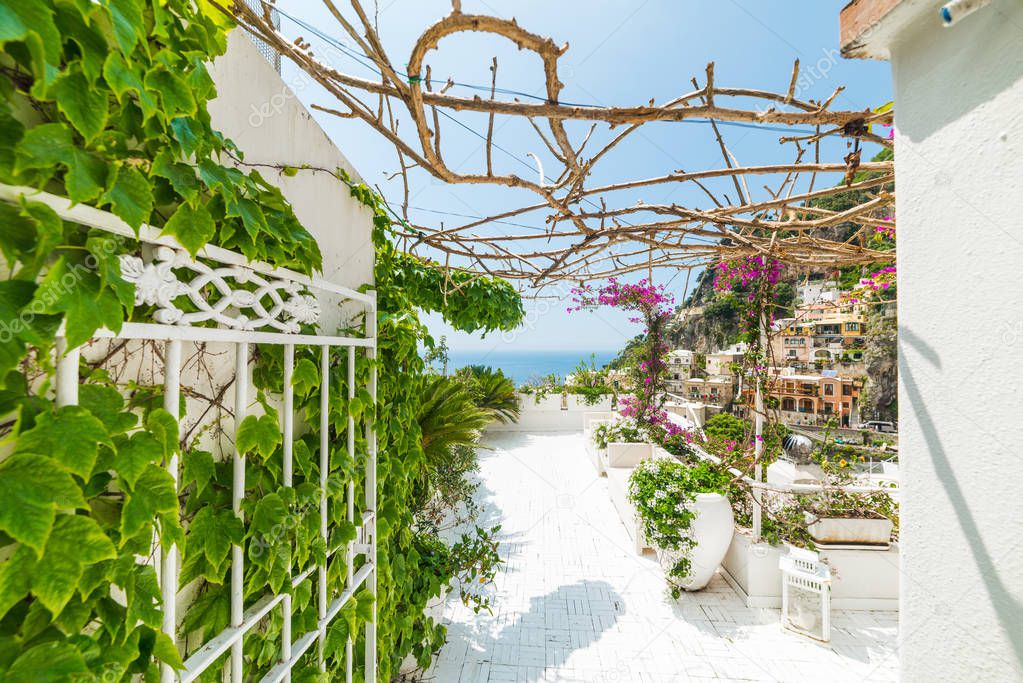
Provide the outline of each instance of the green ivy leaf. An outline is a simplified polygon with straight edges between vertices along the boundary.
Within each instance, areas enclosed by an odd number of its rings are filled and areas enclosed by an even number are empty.
[[[163,447],[159,439],[149,432],[138,432],[129,437],[119,437],[116,442],[117,455],[115,461],[115,468],[121,480],[131,487],[135,486],[139,478],[150,464],[159,464],[164,454]]]
[[[255,416],[250,414],[242,422],[237,431],[236,444],[241,453],[256,453],[265,460],[273,455],[278,445],[282,444],[282,436],[278,422],[272,417],[268,415]]]
[[[265,537],[269,535],[282,535],[281,531],[289,515],[288,508],[279,494],[271,493],[260,498],[256,505],[249,527],[248,534],[249,538]],[[263,538],[269,542],[279,542],[281,538],[269,539]]]
[[[22,281],[9,280],[0,282],[0,374],[6,376],[8,372],[16,368],[23,358],[26,350],[26,343],[22,336],[23,327],[20,315],[23,306],[31,300],[35,287],[33,283]]]
[[[45,64],[56,65],[60,63],[62,49],[61,36],[54,22],[52,9],[46,4],[34,2],[4,2],[0,9],[0,42],[19,40],[25,40],[33,57],[33,71],[36,77],[45,79],[49,71]]]
[[[373,617],[373,607],[375,603],[374,595],[367,589],[362,589],[355,595],[356,605],[356,615],[365,621],[370,621]]]
[[[201,552],[212,566],[220,568],[227,559],[233,545],[241,545],[245,535],[245,529],[241,519],[230,510],[224,509],[219,510],[211,506],[207,506],[200,509],[189,526],[189,534],[186,538],[187,554]]]
[[[67,471],[87,479],[91,473],[96,461],[99,444],[114,445],[103,423],[82,406],[74,405],[61,407],[54,413],[44,413],[38,417],[34,428],[19,435],[14,453],[25,453],[46,454]]]
[[[124,589],[127,600],[126,622],[132,624],[140,622],[154,629],[159,629],[162,625],[162,612],[160,608],[162,597],[154,565],[141,565],[133,562],[124,567],[117,580]]]
[[[173,152],[168,148],[164,148],[155,157],[150,171],[151,175],[165,178],[179,195],[190,201],[194,201],[200,188],[199,182],[194,168],[188,164],[175,161]]]
[[[204,133],[198,126],[194,119],[190,117],[181,116],[171,120],[171,128],[174,134],[174,137],[181,146],[182,153],[187,156],[191,156],[197,152],[202,144]]]
[[[140,40],[145,41],[143,10],[144,6],[141,0],[107,0],[106,4],[114,31],[114,36],[123,53],[130,54]]]
[[[174,669],[181,670],[185,668],[184,663],[176,646],[167,634],[160,631],[155,631],[155,641],[153,647],[153,655],[159,660],[169,665]]]
[[[59,615],[64,607],[74,594],[86,566],[116,557],[117,553],[112,542],[93,518],[77,515],[61,515],[56,520],[42,556],[32,575],[32,592],[53,615]]]
[[[177,209],[167,222],[163,229],[163,234],[173,235],[184,248],[193,256],[212,239],[217,230],[212,217],[206,207],[201,204],[194,207],[187,202],[183,202]]]
[[[51,89],[51,94],[56,100],[58,108],[87,141],[91,141],[106,127],[109,109],[108,93],[105,89],[94,86],[83,72],[77,69],[73,69],[66,72],[56,80]]]
[[[56,24],[59,31],[63,36],[77,44],[81,62],[82,69],[91,82],[95,82],[101,75],[104,61],[109,51],[109,43],[105,37],[100,31],[87,23],[81,10],[57,5]]]
[[[107,163],[102,159],[90,153],[75,147],[71,152],[71,162],[68,166],[68,171],[65,184],[69,198],[74,202],[84,202],[95,199],[105,187],[107,180]]]
[[[115,293],[102,287],[99,277],[80,263],[71,264],[65,257],[61,257],[48,272],[36,292],[32,304],[39,311],[45,313],[66,313],[66,336],[70,347],[80,346],[90,339],[98,328],[105,327],[114,332],[119,332],[124,321],[124,311]]]
[[[268,222],[260,206],[252,200],[243,197],[229,199],[227,203],[227,215],[240,217],[247,233],[254,241],[261,233],[268,231]]]
[[[20,216],[29,221],[35,232],[35,238],[31,249],[19,256],[22,266],[16,275],[20,279],[34,279],[44,266],[52,257],[52,252],[63,240],[64,224],[54,210],[42,203],[25,201],[20,208]],[[52,336],[52,331],[48,330],[41,336],[33,339],[26,336],[26,340],[39,346],[47,346]],[[38,326],[33,321],[28,325],[30,329]]]
[[[183,457],[183,465],[182,484],[186,485],[194,481],[196,485],[196,493],[200,495],[214,479],[216,472],[215,462],[212,454],[206,451],[194,450],[185,453]]]
[[[57,509],[85,508],[86,504],[78,486],[67,472],[60,469],[52,459],[34,454],[15,454],[0,464],[0,500],[5,501],[0,507],[0,530],[41,554],[53,526]]]
[[[12,663],[4,679],[5,683],[63,683],[80,678],[84,679],[90,677],[89,669],[80,651],[68,642],[52,641],[37,645],[26,650]]]
[[[292,377],[292,384],[297,395],[302,396],[307,396],[314,391],[320,386],[321,380],[318,366],[308,358],[301,358],[295,365]]]
[[[183,114],[190,115],[195,113],[196,109],[195,100],[186,83],[180,78],[162,65],[157,65],[147,72],[144,81],[146,90],[158,93],[163,103],[164,115],[170,118]]]
[[[154,94],[146,90],[141,77],[125,62],[123,57],[118,52],[111,52],[104,63],[103,72],[104,78],[116,96],[119,102],[124,103],[126,94],[134,93],[143,114],[144,119],[148,119],[158,111],[158,103]]]
[[[113,181],[101,200],[101,204],[110,204],[112,212],[121,218],[137,231],[140,226],[147,222],[152,211],[154,201],[151,186],[143,174],[135,168],[126,164],[122,164],[116,168]]]
[[[179,451],[179,426],[177,420],[168,412],[161,407],[149,413],[146,419],[146,428],[157,440],[161,446],[163,457],[168,458]]]
[[[138,417],[133,413],[124,410],[124,399],[118,390],[112,387],[97,384],[87,383],[79,386],[79,402],[103,423],[109,435],[113,436],[124,433],[138,424]]]
[[[22,545],[17,548],[12,556],[0,565],[0,618],[6,615],[11,608],[28,595],[31,589],[33,571],[36,565],[37,559],[34,553],[29,547]]]
[[[71,130],[64,123],[47,123],[32,127],[26,132],[18,144],[16,150],[15,172],[20,173],[25,170],[32,169],[47,169],[64,162],[69,158],[73,147]]]
[[[135,485],[126,495],[126,501],[122,510],[120,528],[122,537],[120,544],[123,547],[127,541],[151,526],[159,513],[177,513],[178,507],[177,496],[173,479],[167,471],[155,465],[150,465],[141,475]]]

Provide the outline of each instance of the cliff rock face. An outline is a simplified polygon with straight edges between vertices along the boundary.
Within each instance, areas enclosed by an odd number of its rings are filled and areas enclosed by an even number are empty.
[[[718,297],[713,290],[713,275],[706,270],[700,273],[697,286],[688,300],[688,311],[682,306],[679,314],[669,332],[669,343],[675,348],[684,348],[699,353],[709,353],[730,345],[739,340],[739,316],[741,311],[732,297]]]
[[[898,415],[897,394],[898,371],[897,364],[897,318],[895,318],[894,304],[886,306],[872,306],[866,317],[866,327],[864,357],[867,379],[860,402],[862,418],[895,421]]]

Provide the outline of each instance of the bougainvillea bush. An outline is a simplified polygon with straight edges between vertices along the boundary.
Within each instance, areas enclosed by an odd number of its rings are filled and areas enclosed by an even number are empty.
[[[668,348],[666,330],[674,311],[673,298],[662,285],[654,285],[643,279],[635,284],[622,283],[616,278],[609,278],[606,284],[596,289],[588,285],[572,289],[572,304],[567,309],[569,313],[606,306],[635,313],[629,321],[644,323],[643,340],[639,361],[634,371],[636,375],[635,393],[638,400],[635,418],[643,423],[649,414],[659,409],[664,399],[664,378],[667,367],[665,358]]]

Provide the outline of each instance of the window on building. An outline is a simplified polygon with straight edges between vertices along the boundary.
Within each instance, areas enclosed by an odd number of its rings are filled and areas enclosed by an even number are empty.
[[[824,394],[827,396],[833,396],[835,392],[834,391],[835,387],[834,384],[828,383],[824,385]]]
[[[852,386],[848,384],[844,385],[843,384],[842,393],[845,396],[851,396],[852,394]]]
[[[857,322],[847,322],[845,326],[846,331],[859,331],[861,325]]]

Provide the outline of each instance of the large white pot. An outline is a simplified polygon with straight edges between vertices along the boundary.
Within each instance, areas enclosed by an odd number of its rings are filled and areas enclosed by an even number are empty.
[[[690,533],[696,545],[688,552],[691,565],[689,575],[682,580],[681,587],[687,591],[695,591],[703,589],[710,581],[727,552],[734,533],[734,519],[731,505],[727,497],[716,493],[702,493],[696,495],[693,505],[697,514],[691,524]],[[673,565],[679,553],[658,550],[658,555],[662,564],[666,570]]]

